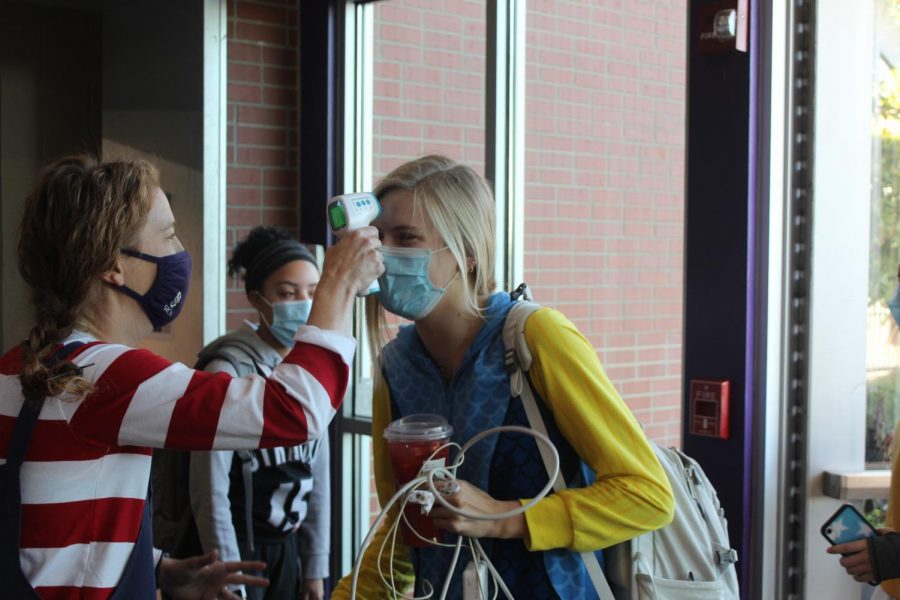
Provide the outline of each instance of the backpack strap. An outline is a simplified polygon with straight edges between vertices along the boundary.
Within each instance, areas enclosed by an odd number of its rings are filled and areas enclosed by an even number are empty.
[[[513,398],[520,396],[526,383],[526,375],[532,366],[533,358],[524,335],[525,322],[531,314],[540,308],[539,304],[528,301],[517,301],[507,315],[502,332],[505,351],[505,366],[511,377],[511,390]]]
[[[254,551],[254,539],[252,521],[253,487],[252,489],[252,468],[253,460],[251,451],[247,450],[239,450],[235,452],[241,461],[241,469],[245,501],[245,522],[247,542],[250,552]]]
[[[682,464],[689,491],[701,515],[708,522],[721,517],[721,512],[717,514],[706,514],[703,508],[703,503],[697,490],[698,486],[707,490],[715,489],[698,462],[674,446],[669,449],[676,454]],[[738,550],[715,543],[715,552],[718,565],[726,567],[739,561]],[[717,497],[715,497],[715,506],[710,508],[721,508]]]
[[[27,598],[37,600],[39,596],[23,573],[20,558],[21,514],[21,468],[24,461],[43,406],[46,398],[42,397],[38,402],[31,402],[23,398],[22,406],[13,426],[5,464],[0,465],[0,533],[0,579],[4,586],[4,595],[8,593],[17,598]],[[47,367],[52,367],[63,361],[75,350],[86,343],[79,341],[74,341],[60,347],[43,361]]]
[[[46,398],[42,398],[37,402],[23,401],[18,417],[15,422],[8,452],[7,463],[17,470],[21,467],[40,414]],[[74,341],[62,346],[50,355],[44,362],[47,367],[53,367],[62,362],[74,351],[85,344],[86,342]]]
[[[510,310],[504,323],[503,336],[505,351],[505,363],[510,376],[510,389],[512,397],[520,397],[530,426],[535,431],[547,437],[547,430],[536,401],[528,373],[533,361],[525,336],[525,325],[527,318],[542,306],[527,300],[518,300]],[[614,600],[613,594],[597,558],[593,552],[580,552],[589,577],[600,600]],[[551,452],[543,443],[537,445],[549,477],[552,473],[554,461]],[[567,487],[561,473],[558,473],[553,488],[557,493]],[[523,284],[515,291],[530,298],[527,288]],[[512,300],[517,300],[515,295]]]

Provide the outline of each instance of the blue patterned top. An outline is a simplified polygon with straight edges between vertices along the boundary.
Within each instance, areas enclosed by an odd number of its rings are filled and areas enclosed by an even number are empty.
[[[485,321],[453,379],[447,384],[422,343],[413,325],[401,327],[399,335],[384,348],[382,368],[391,396],[392,420],[419,412],[443,415],[454,427],[452,441],[462,444],[484,430],[502,425],[528,426],[521,400],[510,398],[509,377],[505,369],[502,331],[506,316],[513,304],[507,293],[496,293],[488,299],[484,312]],[[554,599],[596,598],[579,555],[565,549],[530,553],[522,540],[482,539],[482,545],[515,598]],[[534,438],[516,432],[487,437],[471,448],[456,475],[484,490],[499,501],[534,497],[546,485],[548,478]],[[447,574],[453,551],[448,547],[410,548],[416,576],[416,595],[423,594],[422,581],[427,579],[438,592]],[[593,479],[571,446],[560,433],[549,410],[539,400],[539,406],[550,436],[560,453],[565,479],[573,483]],[[448,598],[462,598],[461,575],[470,558],[464,549],[451,582]]]

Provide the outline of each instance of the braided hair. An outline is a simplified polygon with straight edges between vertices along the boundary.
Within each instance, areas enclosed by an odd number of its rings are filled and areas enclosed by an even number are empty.
[[[158,185],[157,171],[150,163],[143,161],[114,161],[102,163],[92,156],[79,155],[59,159],[42,170],[36,186],[26,200],[18,235],[18,270],[29,288],[35,324],[25,340],[20,344],[22,368],[19,378],[26,401],[37,402],[46,397],[68,392],[80,398],[91,391],[91,387],[72,362],[62,362],[50,367],[44,362],[59,343],[70,335],[86,308],[96,299],[102,274],[112,269],[121,249],[136,241],[150,208],[152,188]]]

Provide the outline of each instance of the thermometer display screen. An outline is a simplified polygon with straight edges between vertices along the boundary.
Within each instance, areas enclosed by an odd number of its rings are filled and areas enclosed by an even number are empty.
[[[346,215],[342,206],[339,202],[336,202],[329,207],[329,217],[331,224],[333,230],[339,230],[343,228],[347,225]]]

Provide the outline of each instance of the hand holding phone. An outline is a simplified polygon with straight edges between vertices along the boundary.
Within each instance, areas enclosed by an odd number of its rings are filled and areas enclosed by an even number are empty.
[[[851,504],[844,504],[821,526],[821,534],[834,546],[839,546],[878,535],[874,527]],[[840,564],[858,581],[866,581],[871,585],[877,585],[874,579],[872,558],[866,545],[852,544],[859,549],[848,553],[849,548],[842,548]],[[827,552],[836,554],[838,549],[828,548]]]
[[[821,526],[821,534],[833,545],[841,544],[878,535],[877,531],[852,504],[844,504]]]

